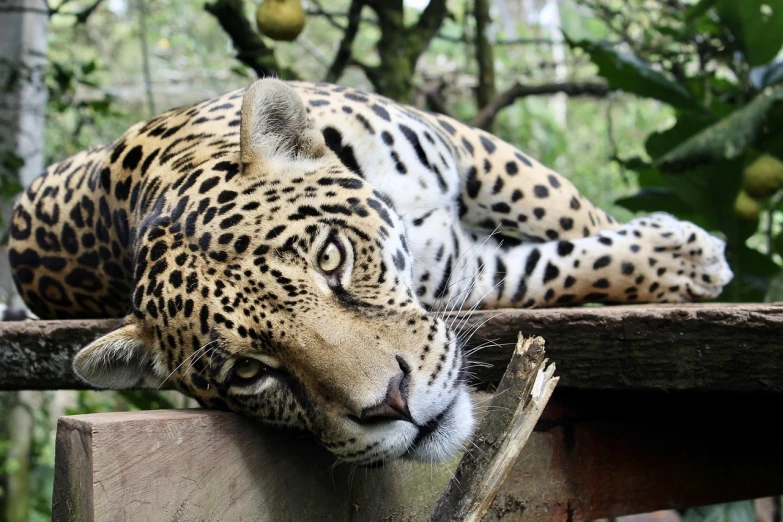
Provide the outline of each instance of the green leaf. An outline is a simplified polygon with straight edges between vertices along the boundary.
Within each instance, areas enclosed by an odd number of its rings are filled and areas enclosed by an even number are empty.
[[[81,65],[81,70],[83,75],[88,75],[94,71],[96,70],[96,64],[95,60],[91,60]]]
[[[249,73],[248,68],[242,65],[235,65],[230,68],[231,72],[242,78],[251,78],[251,74]]]
[[[612,156],[610,160],[614,161],[624,168],[636,171],[641,171],[648,168],[652,168],[652,165],[637,155],[629,158],[621,158],[618,156]]]
[[[635,55],[619,51],[613,46],[604,42],[594,42],[586,40],[574,41],[566,35],[565,38],[570,47],[581,49],[589,55],[592,62],[598,66],[600,75],[605,78],[612,87],[644,97],[656,99],[679,108],[700,111],[701,107],[691,94],[682,86]]]
[[[762,65],[774,59],[778,54],[783,46],[783,0],[717,0],[715,7],[720,18],[729,28],[739,41],[748,63],[752,66]]]
[[[700,2],[687,8],[685,12],[685,21],[691,22],[703,16],[707,11],[713,7],[717,0],[701,0]]]
[[[783,270],[782,270],[770,281],[768,289],[764,297],[764,302],[770,303],[774,303],[783,301]]]
[[[672,190],[662,187],[643,188],[635,194],[631,196],[620,198],[615,201],[616,204],[633,212],[648,212],[663,211],[681,217],[693,213],[693,208],[680,198]]]
[[[710,118],[679,114],[676,123],[671,127],[663,131],[653,133],[649,135],[645,143],[645,148],[648,155],[655,159],[660,158],[686,140],[706,128],[715,121]]]
[[[94,100],[89,102],[89,107],[98,114],[104,115],[108,114],[111,104],[109,100]]]
[[[172,409],[177,407],[161,392],[148,390],[119,390],[116,393],[124,398],[130,405],[139,410]]]
[[[709,164],[716,161],[734,159],[743,156],[754,142],[770,111],[777,101],[783,100],[783,86],[773,89],[769,89],[744,106],[738,109],[727,117],[695,134],[659,159],[656,164],[662,171],[675,172],[685,171],[701,165]]]

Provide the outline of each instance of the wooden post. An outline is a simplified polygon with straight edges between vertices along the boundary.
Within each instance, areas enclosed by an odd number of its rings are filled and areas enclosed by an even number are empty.
[[[172,520],[234,521],[327,520],[348,521],[425,520],[454,472],[458,459],[439,467],[402,461],[378,470],[340,465],[308,436],[267,429],[234,414],[202,410],[168,410],[147,412],[95,414],[61,418],[58,429],[53,512],[55,521]],[[670,508],[678,508],[783,494],[783,447],[779,442],[777,419],[768,414],[779,406],[780,396],[716,394],[622,393],[561,389],[560,385],[488,511],[488,519],[506,522],[577,522]],[[488,396],[476,397],[485,405]]]
[[[350,521],[419,520],[428,518],[432,506],[450,478],[456,460],[444,468],[403,461],[377,469],[359,468],[348,465],[335,465],[334,457],[314,442],[312,436],[271,429],[234,414],[202,410],[165,410],[159,411],[80,415],[59,419],[52,520],[96,522],[121,520],[126,521],[291,521],[321,520]]]

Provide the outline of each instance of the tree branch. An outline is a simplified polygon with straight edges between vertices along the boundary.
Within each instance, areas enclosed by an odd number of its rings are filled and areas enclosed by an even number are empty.
[[[315,7],[315,8],[306,9],[305,12],[308,16],[320,16],[326,18],[328,23],[334,27],[343,31],[347,28],[337,19],[349,17],[348,12],[336,11],[328,11],[323,8],[318,0],[311,0]],[[378,20],[371,17],[363,17],[359,20],[363,23],[378,25]],[[367,5],[366,0],[363,5]]]
[[[454,118],[456,118],[449,109],[443,92],[446,87],[449,80],[441,75],[437,80],[433,79],[428,81],[423,85],[418,86],[414,105],[418,108],[422,110],[428,109],[436,113],[442,114]]]
[[[244,13],[242,0],[216,0],[212,3],[207,3],[204,7],[206,11],[215,16],[223,29],[229,36],[237,53],[236,58],[255,71],[259,77],[270,76],[278,76],[284,79],[296,79],[296,75],[290,68],[281,68],[275,59],[273,50],[266,46],[261,37],[253,28]]]
[[[611,92],[610,88],[603,84],[590,82],[582,83],[553,83],[537,85],[523,85],[518,83],[501,93],[477,113],[471,122],[473,126],[482,128],[497,115],[500,110],[512,104],[519,98],[530,96],[564,93],[569,96],[586,96],[598,98],[604,98]]]
[[[425,50],[442,25],[448,13],[446,4],[446,0],[430,0],[427,6],[421,14],[416,24],[407,29],[408,37],[412,44],[408,50],[412,59],[416,60]]]
[[[365,4],[365,0],[352,0],[351,4],[348,11],[348,23],[334,59],[325,76],[325,81],[332,83],[337,82],[350,62],[352,54],[351,50],[361,22],[361,13]]]
[[[75,18],[75,25],[80,25],[86,23],[88,19],[101,4],[104,0],[95,0],[91,5],[80,11],[74,14]]]
[[[346,16],[346,14],[341,12],[330,12],[325,10],[320,4],[317,0],[312,0],[316,8],[314,9],[307,9],[305,13],[309,16],[323,16],[327,20],[329,24],[338,29],[345,31],[346,29],[341,23],[337,21],[338,17]]]

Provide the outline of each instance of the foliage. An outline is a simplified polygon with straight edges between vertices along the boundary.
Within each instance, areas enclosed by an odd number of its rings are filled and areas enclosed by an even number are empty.
[[[636,195],[618,200],[618,204],[635,212],[665,210],[723,235],[727,241],[727,256],[736,276],[721,298],[734,301],[763,301],[777,287],[770,284],[781,272],[779,255],[783,241],[779,227],[765,227],[766,242],[748,241],[760,229],[760,222],[774,221],[766,216],[782,211],[778,197],[768,197],[759,202],[764,212],[750,221],[737,215],[734,205],[741,191],[743,170],[764,153],[783,158],[783,63],[776,58],[783,46],[783,3],[758,0],[717,0],[650,2],[643,0],[623,2],[580,0],[605,22],[610,39],[597,40],[569,38],[569,45],[586,53],[610,86],[641,97],[656,100],[673,108],[677,120],[666,131],[650,133],[645,142],[645,157],[627,155],[613,159],[637,173],[640,190]]]
[[[6,146],[4,138],[0,137],[0,200],[7,201],[23,189],[18,179],[17,174],[24,164],[24,159],[14,152],[11,148]]]
[[[18,172],[24,165],[24,159],[16,153],[15,143],[8,143],[5,136],[0,135],[0,202],[7,201],[22,189],[21,185],[18,180]],[[9,93],[17,89],[21,82],[27,81],[30,73],[16,63],[11,63],[7,60],[0,58],[0,93]],[[0,120],[0,124],[7,127],[11,126],[11,122]],[[2,224],[2,216],[0,216],[0,224]]]
[[[57,114],[51,125],[47,126],[47,141],[56,143],[65,155],[73,154],[94,144],[90,142],[95,128],[108,118],[119,116],[112,108],[113,96],[108,92],[101,90],[98,75],[98,62],[93,58],[82,61],[78,59],[65,61],[50,60],[47,77],[48,107],[49,114]],[[85,90],[91,94],[85,95]]]

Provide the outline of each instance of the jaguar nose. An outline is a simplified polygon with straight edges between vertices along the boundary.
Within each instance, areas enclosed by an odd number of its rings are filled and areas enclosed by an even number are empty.
[[[403,420],[414,423],[409,410],[407,400],[407,394],[410,377],[410,370],[408,366],[402,359],[398,357],[398,361],[400,365],[401,371],[390,380],[384,400],[378,404],[364,409],[361,413],[359,420],[367,423],[385,420]]]

